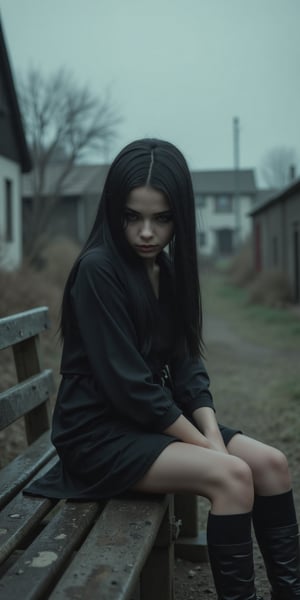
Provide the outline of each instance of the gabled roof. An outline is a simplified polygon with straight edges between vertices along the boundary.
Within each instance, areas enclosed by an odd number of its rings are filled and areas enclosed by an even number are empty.
[[[293,183],[289,185],[279,192],[273,192],[273,194],[261,198],[259,203],[249,214],[252,216],[264,211],[264,210],[268,208],[272,205],[283,200],[285,200],[291,196],[295,193],[300,192],[300,178],[297,178]]]
[[[23,172],[29,172],[32,166],[30,154],[28,148],[26,140],[19,106],[15,87],[7,50],[3,31],[1,23],[1,15],[0,17],[0,70],[4,83],[6,92],[8,96],[10,112],[12,117],[11,120],[11,124],[14,130],[14,134],[17,142],[20,155],[20,162]]]
[[[272,197],[278,193],[278,189],[270,188],[268,189],[258,189],[255,198],[255,208],[259,206],[261,206],[269,201]]]
[[[193,185],[195,193],[208,194],[233,194],[236,189],[236,178],[238,175],[238,188],[240,193],[255,194],[257,190],[254,175],[254,171],[251,169],[241,169],[237,172],[229,169],[226,170],[191,171]]]
[[[109,167],[109,165],[74,165],[63,181],[60,192],[60,196],[79,196],[84,194],[99,195],[102,190]],[[58,181],[63,171],[64,167],[62,163],[57,163],[48,165],[45,174],[45,180],[43,190],[43,196],[51,196],[54,192]],[[27,175],[23,176],[22,185],[22,193],[23,197],[31,197],[34,190],[34,183],[35,171]]]

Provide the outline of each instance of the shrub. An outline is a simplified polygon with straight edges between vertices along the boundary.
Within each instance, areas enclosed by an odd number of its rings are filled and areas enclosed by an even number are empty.
[[[226,270],[227,273],[232,284],[243,287],[247,285],[252,282],[255,277],[255,272],[253,258],[253,249],[252,240],[250,237],[240,248],[238,253],[234,256]]]
[[[291,290],[285,275],[281,272],[276,270],[271,270],[269,271],[265,271],[259,274],[249,288],[249,301],[252,303],[260,303],[272,307],[281,308],[286,306],[292,302]]]

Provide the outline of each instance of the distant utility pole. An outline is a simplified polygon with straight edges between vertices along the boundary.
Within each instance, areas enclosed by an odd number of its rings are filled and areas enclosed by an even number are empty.
[[[239,118],[234,116],[233,121],[233,143],[234,165],[234,195],[233,200],[235,216],[236,225],[235,246],[237,250],[241,242],[241,227],[240,204],[240,179],[239,175],[240,165],[240,154],[239,133],[240,129],[239,124]]]

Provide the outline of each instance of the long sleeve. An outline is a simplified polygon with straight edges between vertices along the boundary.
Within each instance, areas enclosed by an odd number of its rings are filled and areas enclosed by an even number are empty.
[[[85,255],[80,264],[72,290],[72,300],[81,338],[91,370],[100,392],[111,406],[113,411],[122,418],[129,419],[147,430],[162,431],[177,419],[181,411],[175,403],[170,390],[154,383],[151,371],[138,349],[135,327],[129,313],[125,291],[114,270],[112,261],[103,250]]]
[[[173,385],[173,393],[175,401],[187,417],[191,417],[193,412],[198,408],[203,407],[209,407],[214,410],[212,395],[209,389],[210,380],[201,358],[191,358],[186,354],[172,360],[170,367]]]

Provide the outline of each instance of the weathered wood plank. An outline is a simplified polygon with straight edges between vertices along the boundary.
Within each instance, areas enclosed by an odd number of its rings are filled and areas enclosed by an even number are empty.
[[[14,598],[22,598],[22,600],[43,600],[48,597],[48,593],[53,587],[66,564],[72,555],[85,538],[100,510],[100,505],[96,503],[74,503],[68,502],[63,504],[56,514],[30,546],[4,576],[0,582],[0,594],[1,600],[10,600]],[[93,597],[83,593],[80,599]]]
[[[43,331],[49,329],[49,324],[48,307],[39,307],[34,309],[6,317],[0,319],[0,350],[8,347],[18,342],[26,339],[38,334]]]
[[[41,370],[40,343],[39,336],[37,335],[23,341],[19,342],[13,346],[13,351],[16,368],[18,379],[18,381],[22,381],[35,374],[39,373]]]
[[[117,499],[110,500],[89,535],[48,600],[75,600],[85,598],[101,598],[101,600],[130,600],[138,581],[141,570],[154,543],[161,523],[168,506],[169,496],[153,497],[146,497],[128,500]]]
[[[13,460],[0,471],[0,509],[12,499],[15,494],[19,492],[24,485],[55,455],[56,451],[50,441],[50,433],[49,431],[44,434],[34,443],[30,446],[20,455]]]
[[[56,502],[43,498],[24,496],[21,491],[0,512],[0,540],[1,544],[0,551],[0,564],[17,548],[24,539],[40,522],[44,517],[53,507]],[[38,477],[47,471],[50,466],[56,462],[56,458],[51,461],[39,472]]]
[[[31,377],[27,380],[16,385],[4,392],[0,393],[0,429],[3,429],[28,412],[38,406],[48,401],[50,395],[54,389],[54,384],[52,371],[47,369],[38,374]]]
[[[36,374],[41,372],[40,342],[38,334],[13,346],[13,350],[18,380],[20,382]],[[50,427],[49,408],[49,403],[48,402],[39,405],[25,415],[25,423],[26,435],[28,444],[32,443],[44,432]]]

